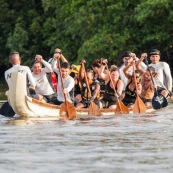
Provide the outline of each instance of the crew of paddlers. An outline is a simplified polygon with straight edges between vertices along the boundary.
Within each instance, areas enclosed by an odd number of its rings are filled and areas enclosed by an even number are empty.
[[[145,53],[142,53],[140,58],[137,58],[135,53],[129,51],[125,51],[122,56],[123,63],[119,68],[115,65],[108,66],[108,60],[103,58],[95,60],[92,64],[91,68],[86,68],[87,64],[84,59],[77,65],[70,65],[67,60],[63,55],[60,49],[56,47],[53,57],[47,63],[41,55],[36,55],[31,67],[21,65],[21,59],[19,53],[15,51],[11,52],[9,56],[9,60],[13,67],[5,71],[5,78],[8,85],[10,85],[11,74],[14,72],[20,72],[27,75],[28,83],[27,85],[28,89],[28,95],[37,100],[57,105],[59,105],[65,102],[64,93],[69,102],[73,103],[76,108],[88,108],[92,100],[99,108],[108,108],[115,109],[117,99],[121,100],[126,107],[133,108],[137,95],[143,101],[147,108],[152,107],[151,101],[156,91],[160,94],[167,98],[172,96],[172,79],[169,65],[165,62],[160,62],[160,51],[156,49],[152,49],[149,54]],[[152,63],[149,64],[142,62],[147,59],[147,55]]]

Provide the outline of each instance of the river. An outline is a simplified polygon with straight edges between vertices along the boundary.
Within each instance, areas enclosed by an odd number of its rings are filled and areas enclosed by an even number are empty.
[[[106,117],[96,117],[91,120],[85,120],[81,121],[77,120],[73,121],[45,121],[39,122],[20,120],[14,121],[0,115],[0,173],[28,173],[32,172],[41,173],[120,173],[147,173],[158,172],[156,173],[168,172],[173,173],[173,107],[170,103],[168,108],[149,114],[139,115],[135,114]]]

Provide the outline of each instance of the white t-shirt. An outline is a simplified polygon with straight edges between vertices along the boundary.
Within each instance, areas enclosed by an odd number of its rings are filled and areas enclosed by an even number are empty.
[[[42,68],[41,73],[37,75],[32,72],[32,74],[34,78],[36,85],[35,90],[36,94],[46,95],[50,95],[54,93],[54,92],[48,80],[46,73],[48,73],[52,72],[52,70],[51,65],[47,62],[43,60],[42,62],[45,67],[46,68]]]
[[[125,65],[124,63],[119,69],[120,71],[120,77],[124,84],[123,92],[125,89],[125,88],[127,85],[128,80],[124,73],[124,71],[123,71],[126,66]],[[147,67],[145,63],[142,62],[141,64],[141,68],[145,71],[146,71]],[[128,72],[131,76],[133,73],[133,67],[132,66],[128,69]],[[136,58],[136,61],[140,60],[138,59],[140,58]]]
[[[155,72],[158,73],[159,82],[160,81],[161,81],[169,91],[172,91],[172,78],[170,69],[169,65],[165,62],[159,62],[155,64],[152,63],[148,65],[151,66],[155,68]],[[156,82],[157,87],[158,86],[159,86],[163,87],[158,83]]]
[[[15,72],[20,72],[26,75],[27,79],[29,80],[29,84],[33,87],[35,88],[35,81],[32,75],[30,68],[26,66],[16,65],[15,65],[6,71],[5,72],[5,79],[9,87],[10,80],[11,78],[11,74]]]
[[[53,60],[53,67],[54,73],[55,71],[58,75],[58,85],[57,96],[57,100],[63,102],[65,101],[64,94],[62,91],[63,90],[62,87],[61,79],[60,77],[59,70],[56,66],[57,62],[56,60]],[[69,92],[72,91],[73,87],[74,89],[75,84],[74,79],[70,76],[65,77],[67,78],[62,78],[64,86],[64,89],[65,87],[68,91],[68,93],[66,95],[67,100],[70,102],[72,102],[71,98],[70,97]]]

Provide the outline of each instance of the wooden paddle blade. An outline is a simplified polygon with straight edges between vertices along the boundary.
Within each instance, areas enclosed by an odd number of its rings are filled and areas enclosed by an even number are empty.
[[[2,106],[0,110],[0,114],[7,117],[13,117],[15,114],[14,110],[12,108],[8,102],[5,102]]]
[[[147,109],[146,110],[146,106],[139,96],[137,96],[133,109],[133,113],[145,113]]]
[[[60,109],[60,114],[59,112],[60,116],[60,117],[70,119],[68,120],[72,120],[76,118],[77,117],[77,113],[76,109],[73,104],[67,101],[66,102],[61,104]]]
[[[156,92],[155,91],[154,96],[152,100],[152,105],[155,110],[163,108],[167,106],[168,104],[167,100],[163,95]]]
[[[129,112],[129,111],[128,107],[123,104],[123,102],[118,99],[116,103],[116,106],[115,113],[120,114],[118,113],[124,114],[128,114]]]
[[[92,101],[90,103],[88,114],[90,115],[101,116],[101,112],[96,104]]]

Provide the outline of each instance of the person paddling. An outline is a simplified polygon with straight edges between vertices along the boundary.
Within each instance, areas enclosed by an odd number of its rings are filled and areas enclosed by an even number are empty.
[[[153,85],[152,80],[150,74],[151,72],[151,74],[154,79],[157,75],[155,71],[154,67],[149,67],[149,70],[148,67],[146,71],[145,71],[141,68],[141,64],[143,60],[147,57],[147,53],[143,53],[142,52],[141,57],[137,63],[136,62],[136,67],[141,73],[142,78],[141,82],[142,86],[142,90],[140,96],[140,97],[145,104],[147,108],[151,108],[152,106],[151,101],[152,103],[152,98],[153,98],[156,86]],[[150,72],[149,71],[150,69]]]
[[[167,97],[169,93],[173,92],[172,91],[172,78],[170,69],[169,65],[165,62],[161,62],[160,59],[161,54],[159,50],[155,49],[152,49],[150,52],[149,57],[150,55],[151,64],[148,65],[151,66],[155,68],[155,71],[158,75],[159,82],[156,79],[155,82],[156,86],[157,84],[157,89],[158,93],[162,94],[165,97]],[[167,90],[164,90],[166,89],[161,86],[164,86],[160,84],[160,82],[165,86]]]
[[[125,51],[122,56],[123,64],[119,67],[120,73],[120,77],[124,84],[124,86],[123,90],[125,90],[126,85],[127,87],[128,80],[124,73],[124,71],[123,71],[125,67],[126,67],[133,61],[135,61],[135,63],[140,59],[136,57],[136,54],[130,51]],[[128,67],[128,74],[131,75],[133,74],[133,70],[132,65],[129,69]],[[147,66],[143,63],[141,63],[141,65],[142,69],[146,70],[147,68]]]
[[[119,68],[116,66],[115,65],[111,66],[109,74],[105,74],[104,71],[104,70],[107,65],[107,59],[104,59],[102,62],[102,66],[100,70],[100,76],[104,81],[105,79],[105,92],[102,99],[100,101],[102,105],[103,108],[107,108],[114,109],[116,108],[116,104],[117,98],[119,98],[121,96],[124,85],[122,81],[121,79],[120,81],[120,75]]]
[[[53,71],[50,64],[44,60],[42,56],[40,55],[36,55],[35,59],[36,61],[33,66],[32,69],[32,74],[35,80],[36,84],[35,91],[37,95],[39,100],[44,102],[53,103],[52,101],[56,96],[56,94],[50,84],[47,77],[48,73],[54,72]],[[42,67],[42,63],[45,67],[43,69]]]
[[[140,95],[142,90],[141,80],[141,76],[140,71],[136,69],[135,72],[136,76],[137,88],[136,87],[134,76],[134,74],[130,75],[128,72],[129,68],[133,67],[135,65],[135,61],[131,61],[131,63],[125,67],[123,71],[124,71],[124,73],[128,80],[127,85],[125,88],[125,96],[122,101],[124,104],[125,105],[131,108],[133,108],[133,106],[136,100],[136,95],[137,97],[136,93],[136,91],[138,95]]]
[[[70,73],[70,66],[66,59],[62,54],[61,50],[58,47],[56,50],[55,48],[54,58],[52,63],[53,65],[53,71],[58,74],[58,84],[57,97],[54,101],[54,104],[59,105],[65,102],[64,94],[66,95],[66,99],[71,103],[74,103],[74,84],[75,86],[74,79],[69,75]],[[60,59],[61,58],[63,62],[61,66],[61,68],[62,69],[57,68],[57,64]],[[62,85],[61,80],[63,81],[63,87],[65,88],[62,88]],[[62,80],[61,78],[60,71],[61,69],[62,78]]]
[[[81,94],[82,100],[75,106],[78,108],[87,108],[90,104],[91,100],[92,101],[99,107],[100,107],[99,102],[97,97],[100,89],[100,85],[98,80],[94,79],[94,73],[92,69],[87,69],[85,72],[85,65],[84,67],[85,61],[86,60],[82,60],[81,63],[81,67],[79,73],[79,78],[81,82],[82,89],[81,90]]]

